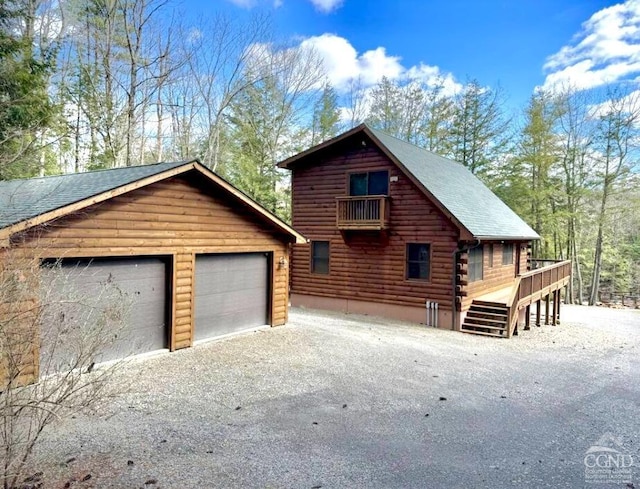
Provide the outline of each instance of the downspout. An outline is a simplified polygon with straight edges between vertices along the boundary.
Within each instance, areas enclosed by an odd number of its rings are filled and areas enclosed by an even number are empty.
[[[456,304],[456,290],[457,260],[457,256],[461,253],[466,252],[477,247],[481,244],[480,240],[476,239],[475,244],[459,247],[453,251],[452,255],[453,257],[453,263],[452,286],[452,331],[456,331],[456,319],[457,315]]]

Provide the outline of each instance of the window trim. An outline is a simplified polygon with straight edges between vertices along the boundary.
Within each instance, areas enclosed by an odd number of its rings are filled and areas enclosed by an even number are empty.
[[[430,283],[432,275],[432,256],[433,258],[432,244],[429,242],[405,242],[404,277],[405,281],[424,283]],[[409,277],[409,245],[428,246],[428,265],[427,269],[428,273],[428,278],[421,278]]]
[[[318,275],[330,275],[331,253],[331,244],[330,240],[312,240],[310,243],[310,259],[309,270],[311,274]],[[327,265],[327,269],[326,273],[322,272],[316,271],[316,266],[315,262],[316,260],[316,256],[314,253],[314,245],[317,243],[327,243],[327,255],[326,259]]]
[[[513,243],[504,243],[502,246],[502,265],[505,266],[513,265],[514,263],[514,255],[515,247]],[[505,253],[507,247],[510,248],[510,254]],[[505,259],[508,257],[507,261]]]
[[[376,169],[357,171],[353,171],[347,172],[346,177],[346,195],[352,197],[351,192],[351,176],[361,174],[367,174],[367,191],[368,193],[368,189],[369,175],[370,173],[383,172],[387,173],[387,194],[369,194],[358,196],[352,196],[355,197],[365,197],[369,196],[380,195],[389,196],[391,172],[388,168],[379,168],[381,169]]]
[[[484,253],[483,246],[479,246],[474,248],[469,249],[467,256],[468,257],[467,264],[467,278],[469,283],[476,282],[484,280]],[[480,255],[480,276],[472,278],[471,273],[471,258],[472,252],[479,253]]]

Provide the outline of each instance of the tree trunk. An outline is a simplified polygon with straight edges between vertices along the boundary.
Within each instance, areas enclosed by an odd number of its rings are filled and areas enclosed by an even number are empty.
[[[593,272],[589,301],[589,305],[595,305],[598,300],[598,296],[600,281],[600,277],[602,261],[603,231],[608,191],[608,175],[605,175],[605,185],[603,191],[598,222],[598,230],[595,248]]]

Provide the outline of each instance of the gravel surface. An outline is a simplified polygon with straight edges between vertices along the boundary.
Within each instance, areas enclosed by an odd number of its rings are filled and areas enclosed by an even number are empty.
[[[510,340],[480,337],[369,317],[293,309],[288,326],[256,332],[130,363],[120,381],[133,383],[134,390],[104,408],[104,416],[81,416],[49,430],[40,449],[48,487],[74,487],[127,488],[514,488],[635,487],[624,483],[612,487],[585,483],[585,451],[607,432],[622,439],[621,451],[640,461],[640,311],[563,306],[561,326],[533,327]],[[632,482],[640,489],[640,466]]]

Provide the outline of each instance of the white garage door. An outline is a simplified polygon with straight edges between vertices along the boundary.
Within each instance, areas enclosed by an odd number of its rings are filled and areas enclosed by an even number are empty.
[[[268,257],[263,253],[248,253],[246,254],[202,255],[196,257],[195,278],[195,340],[201,340],[236,332],[267,324],[268,320]]]
[[[167,272],[165,262],[158,258],[137,258],[127,259],[66,260],[55,266],[43,266],[43,285],[49,284],[49,307],[45,308],[46,313],[41,325],[41,365],[53,365],[53,370],[59,370],[74,361],[86,344],[94,345],[96,341],[89,336],[98,335],[103,344],[93,361],[97,363],[160,349],[167,347]],[[108,329],[104,328],[105,316],[111,312],[125,314],[120,327],[112,327],[119,321],[111,322]]]

